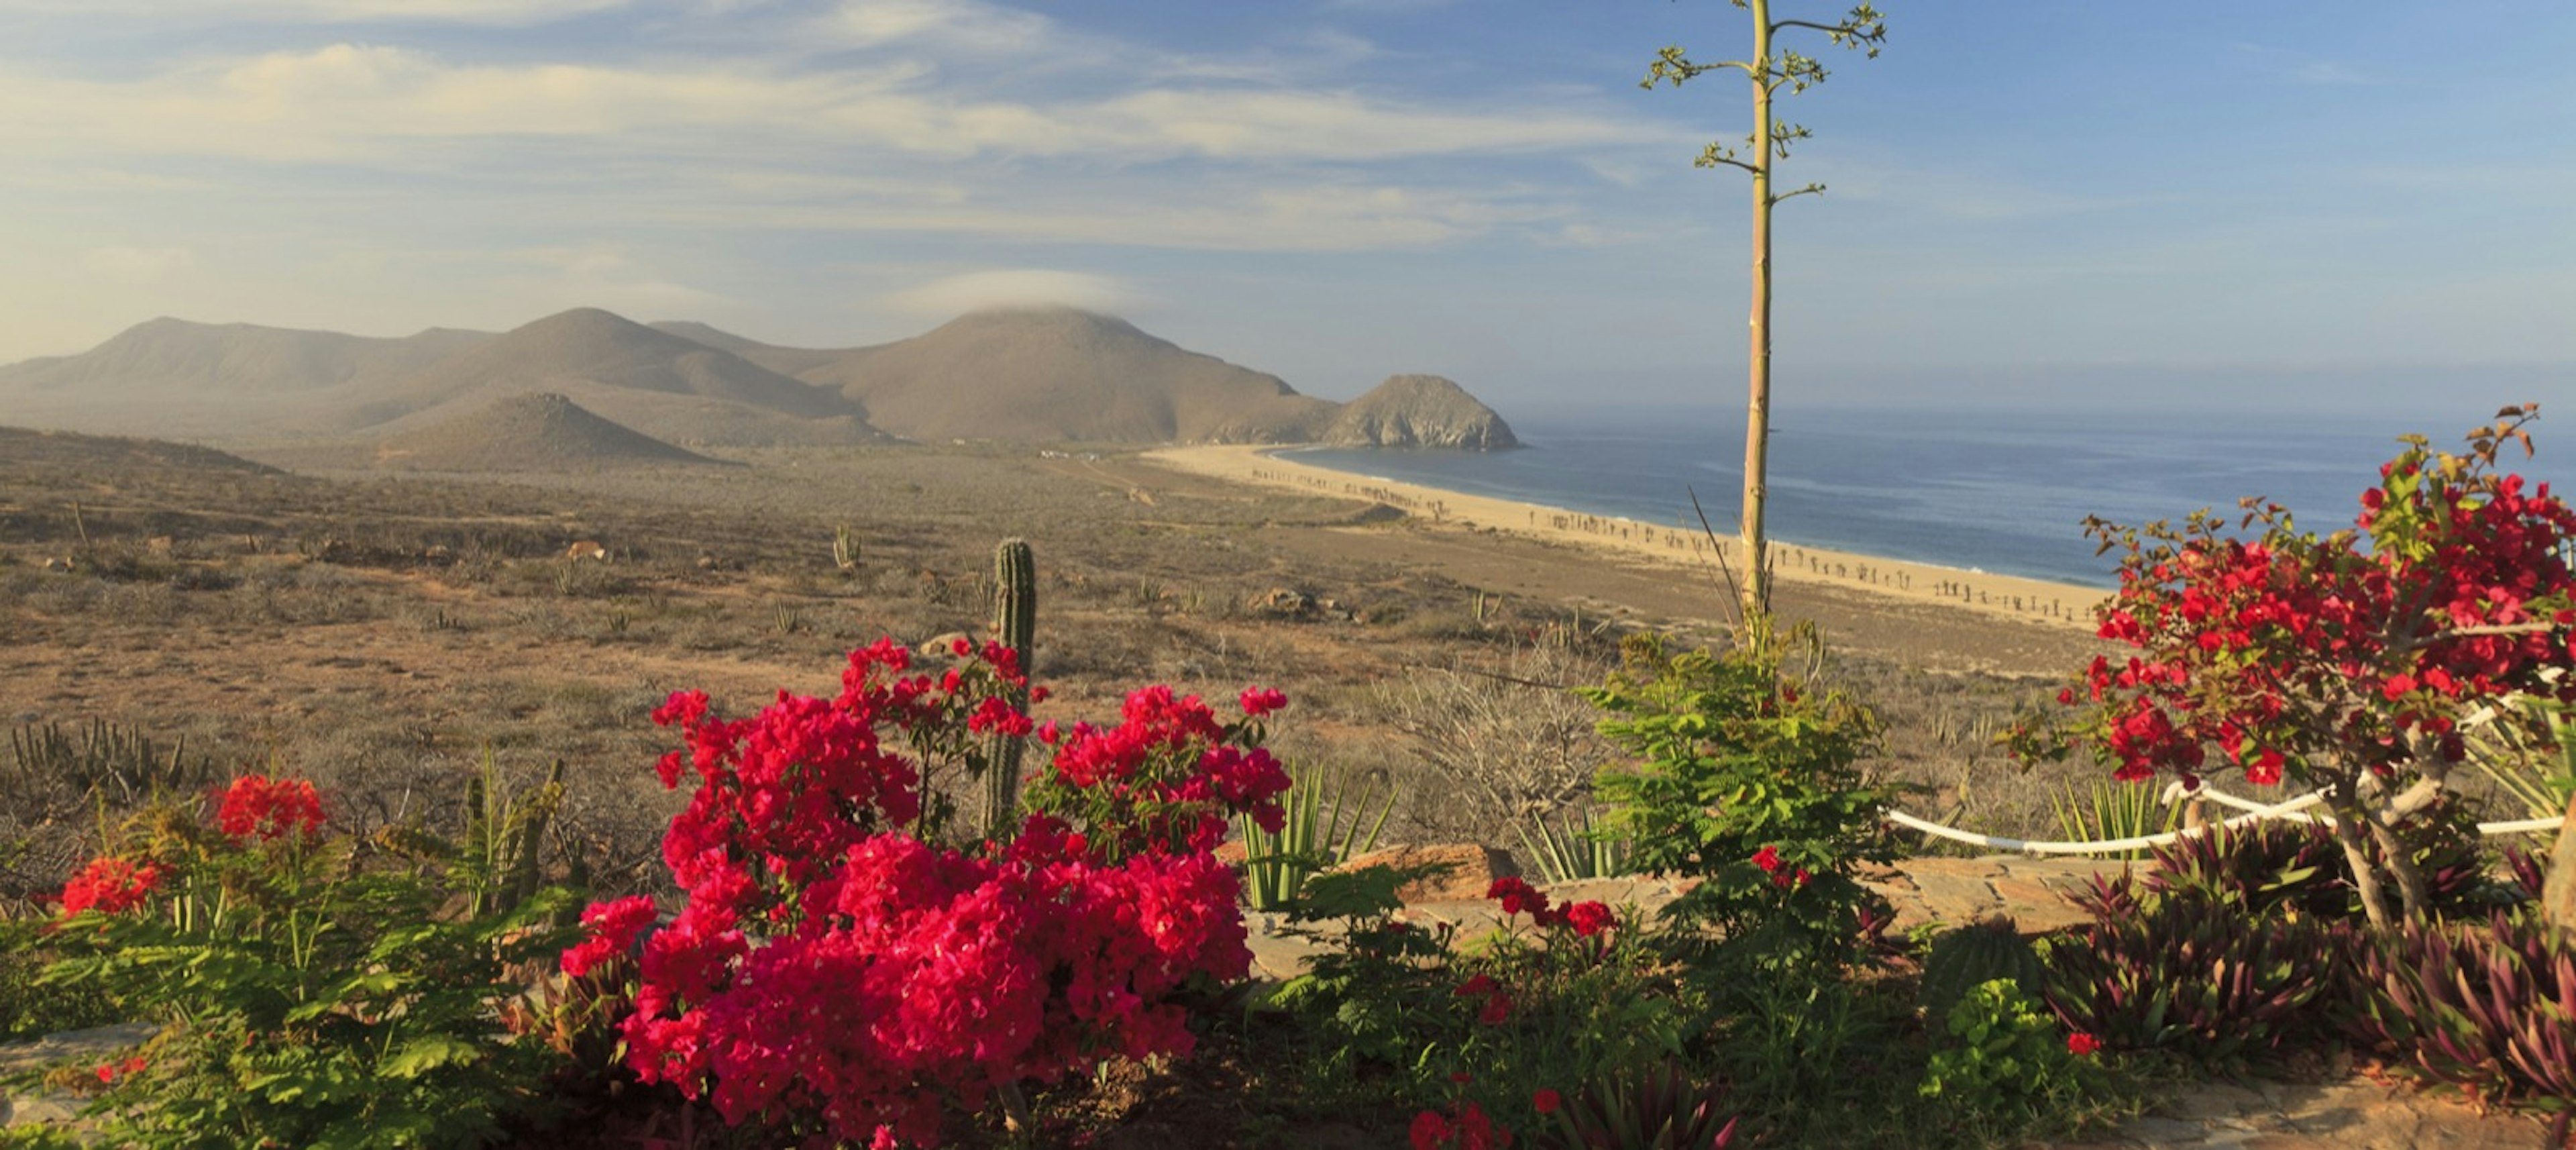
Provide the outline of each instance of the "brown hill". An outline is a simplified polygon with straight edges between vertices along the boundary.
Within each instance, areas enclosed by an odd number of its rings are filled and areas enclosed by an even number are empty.
[[[211,448],[151,439],[91,435],[71,432],[0,427],[0,459],[14,466],[53,468],[104,466],[122,470],[138,468],[249,473],[275,473],[277,469]]]
[[[390,469],[456,472],[557,472],[664,463],[719,464],[723,461],[704,457],[599,417],[559,393],[532,393],[509,397],[431,426],[387,437],[374,447],[373,466]]]
[[[366,380],[388,382],[494,337],[489,333],[433,328],[404,338],[371,338],[331,332],[273,328],[247,324],[202,324],[162,317],[132,327],[87,352],[72,356],[43,358],[0,367],[0,386],[40,390],[95,389],[183,389],[236,395],[310,391]]]
[[[505,396],[536,390],[559,392],[607,419],[673,442],[736,445],[863,443],[883,439],[855,405],[837,394],[763,368],[727,351],[647,327],[600,310],[583,308],[544,318],[433,364],[379,394],[350,395],[341,416],[342,427],[406,431],[441,422]]]
[[[1118,319],[1071,309],[1000,309],[970,314],[910,340],[845,351],[798,373],[799,378],[834,389],[865,408],[872,423],[896,434],[923,440],[979,438],[1033,441],[1152,442],[1301,442],[1331,415],[1332,403],[1300,394],[1278,378],[1180,348]]]
[[[848,354],[850,349],[807,349],[767,344],[696,321],[660,321],[647,325],[657,330],[737,355],[757,365],[783,375],[798,376]]]
[[[339,396],[376,391],[441,359],[495,337],[485,333],[436,328],[397,340],[236,324],[210,325],[165,318],[139,324],[85,353],[0,366],[0,407],[17,423],[92,431],[231,439],[274,439],[314,423],[314,413],[342,407]]]
[[[1449,379],[1435,375],[1404,374],[1390,377],[1371,391],[1342,406],[1319,436],[1322,442],[1339,445],[1411,448],[1416,447],[1485,450],[1508,449],[1520,445],[1509,426],[1498,414]]]

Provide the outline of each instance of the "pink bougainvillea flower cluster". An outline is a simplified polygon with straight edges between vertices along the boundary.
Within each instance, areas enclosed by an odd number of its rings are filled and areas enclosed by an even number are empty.
[[[317,834],[325,819],[318,792],[310,780],[281,778],[273,780],[258,774],[239,776],[222,792],[215,818],[217,829],[235,841],[270,840],[292,834],[305,835]]]
[[[1267,749],[1249,743],[1253,720],[1286,703],[1277,691],[1246,691],[1242,701],[1247,720],[1228,727],[1203,700],[1156,685],[1130,694],[1123,704],[1121,724],[1103,729],[1083,722],[1057,732],[1052,783],[1074,800],[1087,824],[1113,834],[1114,841],[1099,844],[1119,852],[1147,849],[1205,852],[1224,839],[1230,814],[1246,813],[1267,832],[1278,832],[1286,815],[1277,797],[1290,786],[1285,769]]]
[[[1008,842],[964,850],[924,842],[907,832],[921,812],[921,766],[889,737],[924,753],[964,746],[967,735],[1037,730],[1004,693],[1027,684],[1005,648],[961,646],[965,667],[910,675],[909,654],[889,641],[853,653],[837,700],[785,695],[748,720],[719,719],[704,694],[677,693],[654,717],[687,740],[658,769],[668,786],[694,775],[697,789],[666,835],[664,857],[688,896],[677,916],[657,928],[655,905],[641,897],[597,905],[582,916],[590,938],[563,954],[563,969],[579,977],[640,946],[634,1008],[620,1026],[638,1076],[709,1100],[732,1123],[797,1115],[818,1119],[838,1138],[881,1146],[938,1143],[943,1105],[979,1106],[993,1090],[1030,1078],[1048,1082],[1112,1054],[1185,1053],[1193,1044],[1178,993],[1195,981],[1240,979],[1250,964],[1236,878],[1209,851],[1228,816],[1246,813],[1275,827],[1285,771],[1195,699],[1152,687],[1128,698],[1120,726],[1042,730],[1058,744],[1050,776],[1031,798],[1049,804]]]

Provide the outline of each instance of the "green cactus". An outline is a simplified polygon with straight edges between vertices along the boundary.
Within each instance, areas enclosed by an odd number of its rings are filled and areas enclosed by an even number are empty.
[[[1999,979],[2011,979],[2035,1002],[2045,991],[2045,966],[2031,943],[2021,936],[2010,917],[1997,916],[1937,935],[1924,962],[1919,997],[1930,1018],[1941,1021],[1980,984]]]
[[[542,883],[540,867],[545,834],[564,795],[565,761],[554,760],[544,785],[515,793],[505,793],[494,758],[487,750],[482,768],[467,780],[465,794],[467,820],[463,851],[468,868],[479,873],[470,913],[510,910],[534,895]]]
[[[996,629],[1000,643],[1015,653],[1023,676],[1033,676],[1034,633],[1036,618],[1036,582],[1032,547],[1021,538],[1005,539],[997,548],[995,574]],[[993,737],[985,769],[985,793],[984,832],[988,838],[1001,839],[1012,829],[1017,803],[1026,738],[998,732]],[[1025,686],[1012,691],[1008,700],[1014,708],[1025,712],[1030,703]]]
[[[862,553],[860,540],[850,524],[844,523],[836,527],[833,548],[833,555],[836,566],[843,571],[853,571],[860,566]]]

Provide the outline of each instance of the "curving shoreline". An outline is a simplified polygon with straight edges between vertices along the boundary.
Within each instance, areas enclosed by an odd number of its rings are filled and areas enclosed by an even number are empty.
[[[1704,571],[1711,558],[1705,535],[1647,523],[1361,475],[1300,463],[1275,446],[1205,445],[1157,449],[1142,453],[1145,460],[1201,476],[1310,494],[1373,500],[1401,510],[1414,520],[1462,532],[1497,531],[1589,549],[1655,565]],[[1947,567],[1773,541],[1773,572],[1780,581],[1834,588],[2087,631],[2093,629],[2091,607],[2109,593],[2097,588]],[[1729,563],[1741,562],[1737,540],[1718,540],[1719,555]]]

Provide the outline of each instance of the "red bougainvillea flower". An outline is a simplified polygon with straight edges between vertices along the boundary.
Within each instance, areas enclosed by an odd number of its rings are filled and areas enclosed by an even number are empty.
[[[642,933],[655,923],[658,911],[651,897],[639,895],[590,906],[581,914],[581,922],[591,933],[585,941],[563,952],[560,965],[564,973],[576,978],[585,976],[596,966],[616,956],[628,953]]]
[[[664,838],[663,855],[687,900],[667,925],[644,898],[603,904],[583,915],[588,937],[561,957],[564,970],[589,973],[640,943],[634,1009],[619,1024],[630,1070],[712,1105],[729,1123],[818,1117],[835,1139],[878,1147],[937,1145],[945,1111],[978,1108],[997,1085],[1081,1073],[1106,1056],[1186,1055],[1189,985],[1238,981],[1251,965],[1235,876],[1209,853],[1235,816],[1277,829],[1288,778],[1276,758],[1250,741],[1255,725],[1222,723],[1204,701],[1158,685],[1128,695],[1117,726],[1034,724],[997,694],[1026,682],[1015,656],[996,645],[958,651],[962,667],[910,675],[910,654],[890,640],[851,653],[837,699],[782,695],[753,717],[726,719],[698,691],[675,693],[653,717],[685,738],[655,769],[665,785],[695,790]],[[1035,733],[1059,748],[1033,786],[1053,792],[1012,838],[964,849],[914,838],[924,766],[980,733]]]
[[[2067,1048],[2071,1054],[2078,1056],[2090,1056],[2101,1050],[2101,1041],[2092,1034],[2081,1032],[2072,1032],[2067,1039]]]
[[[1777,872],[1782,863],[1776,846],[1766,845],[1756,852],[1750,860],[1765,873]]]
[[[270,840],[292,833],[309,835],[318,831],[325,818],[315,785],[309,780],[279,778],[275,780],[256,774],[236,778],[222,794],[216,820],[219,831],[237,841]]]
[[[67,916],[93,909],[108,914],[119,914],[143,904],[166,876],[166,871],[154,864],[137,862],[111,856],[103,856],[92,860],[68,881],[61,895],[63,913]]]
[[[1287,704],[1287,696],[1278,689],[1245,688],[1239,698],[1239,705],[1247,717],[1260,717],[1278,710]]]
[[[1537,1113],[1544,1115],[1553,1114],[1561,1108],[1562,1102],[1560,1093],[1554,1089],[1542,1088],[1533,1093],[1533,1106]]]
[[[1615,916],[1605,904],[1597,901],[1573,903],[1564,909],[1563,918],[1574,929],[1578,936],[1588,938],[1593,937],[1615,924]]]

